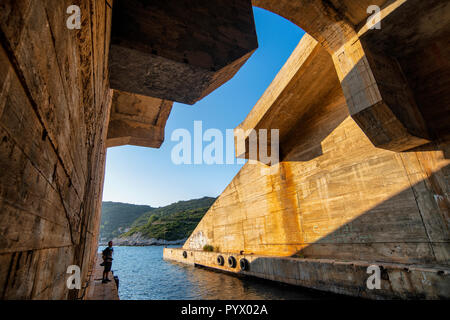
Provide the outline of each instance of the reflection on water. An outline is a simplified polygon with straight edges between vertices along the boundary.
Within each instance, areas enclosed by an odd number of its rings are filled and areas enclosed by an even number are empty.
[[[177,263],[163,261],[163,246],[150,246],[148,247],[114,247],[113,271],[120,279],[119,293],[120,299],[126,300],[171,299],[181,300],[186,299],[240,299],[244,300],[261,299],[272,299],[276,300],[295,299],[332,299],[337,296],[291,286],[250,278],[239,278],[226,274]]]

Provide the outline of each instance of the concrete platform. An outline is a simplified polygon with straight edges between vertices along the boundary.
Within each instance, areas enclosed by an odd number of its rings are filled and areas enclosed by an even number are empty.
[[[118,289],[113,278],[113,274],[110,274],[109,277],[112,281],[107,283],[102,283],[103,267],[99,266],[102,260],[101,254],[98,254],[95,262],[93,268],[89,281],[89,287],[88,285],[86,300],[119,300]]]
[[[192,265],[207,267],[227,272],[266,279],[313,289],[358,297],[374,299],[450,299],[450,268],[443,266],[410,265],[404,264],[361,261],[343,261],[328,259],[314,259],[241,254],[233,253],[211,252],[188,250],[181,248],[164,248],[164,259]],[[368,271],[368,267],[376,264],[380,269],[380,289],[368,289],[367,280],[372,275]],[[249,268],[246,272],[240,269],[239,262],[242,257],[249,261]],[[228,256],[234,256],[237,262],[236,268],[230,268],[227,263]],[[223,256],[225,262],[223,266],[219,266],[216,259],[219,255]]]

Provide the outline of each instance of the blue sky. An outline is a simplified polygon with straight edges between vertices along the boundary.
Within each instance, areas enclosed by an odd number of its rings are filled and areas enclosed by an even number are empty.
[[[232,79],[193,106],[175,103],[166,125],[164,144],[158,149],[129,146],[108,148],[107,155],[105,181],[103,195],[103,200],[139,204],[147,204],[155,207],[162,206],[181,200],[186,200],[208,196],[217,197],[231,181],[243,165],[231,165],[203,164],[199,165],[174,165],[171,159],[171,151],[178,141],[171,141],[171,135],[174,130],[181,128],[188,130],[193,137],[194,120],[202,120],[203,132],[210,128],[220,129],[225,137],[225,130],[234,128],[242,122],[284,64],[304,34],[302,30],[287,20],[262,9],[254,8],[254,14],[259,47],[253,55]],[[210,143],[204,142],[203,147]]]

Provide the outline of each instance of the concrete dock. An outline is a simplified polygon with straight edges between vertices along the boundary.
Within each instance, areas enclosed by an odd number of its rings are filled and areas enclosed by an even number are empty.
[[[106,283],[102,283],[103,268],[100,264],[102,260],[101,254],[98,254],[94,263],[89,281],[89,285],[87,291],[86,300],[119,300],[118,289],[114,280],[114,275],[111,273],[109,276],[110,282]]]

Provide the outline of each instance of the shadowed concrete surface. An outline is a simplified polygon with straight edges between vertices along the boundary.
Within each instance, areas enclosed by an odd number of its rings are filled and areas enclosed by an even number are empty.
[[[311,0],[199,1],[171,1],[21,0],[2,0],[0,8],[0,299],[79,299],[88,297],[85,285],[82,290],[67,290],[67,266],[79,265],[83,285],[96,262],[106,147],[128,144],[159,148],[164,138],[164,126],[174,101],[194,103],[230,79],[257,48],[251,3],[287,18],[308,33],[239,129],[280,129],[280,161],[271,166],[250,162],[243,167],[208,212],[183,247],[194,263],[212,265],[217,254],[249,257],[256,276],[341,293],[372,298],[449,298],[449,125],[449,78],[448,45],[450,6],[445,0]],[[383,267],[383,290],[367,291],[364,270],[370,262]],[[74,4],[81,8],[81,30],[66,28],[67,7]],[[381,30],[370,29],[367,11],[369,4],[381,6]],[[236,148],[236,155],[250,159],[249,150]],[[178,259],[180,250],[166,251],[164,257]],[[204,244],[215,246],[217,253],[202,253]]]
[[[193,104],[230,79],[247,60],[258,46],[257,42],[252,9],[250,0],[186,0],[168,1],[150,0],[146,1],[128,0],[116,0],[114,4],[110,59],[110,73],[111,88],[189,104]]]
[[[172,108],[173,102],[156,98],[144,96],[116,90],[113,90],[111,109],[106,145],[110,147],[125,145],[133,145],[154,148],[159,148],[164,140],[164,133],[166,122]]]
[[[218,265],[217,260],[218,253],[192,250],[165,248],[164,253],[165,259],[177,262],[198,266],[202,266],[214,269],[246,276],[251,276],[284,283],[325,291],[373,299],[446,299],[450,293],[447,280],[450,274],[450,268],[443,266],[438,266],[403,264],[396,264],[379,262],[375,265],[381,268],[381,288],[369,290],[366,283],[369,276],[367,272],[368,267],[375,264],[366,261],[357,261],[347,260],[296,258],[222,252],[220,254],[225,260],[225,266]],[[232,256],[237,260],[237,266],[233,268],[227,265],[227,259]],[[246,259],[249,264],[248,270],[242,270],[239,265],[240,259]],[[187,258],[183,258],[183,252],[188,252]]]
[[[106,147],[127,144],[159,148],[164,138],[164,128],[174,97],[169,93],[175,83],[172,78],[182,80],[179,70],[175,73],[166,70],[165,96],[147,97],[134,92],[111,90],[109,70],[114,71],[118,61],[113,59],[117,48],[117,33],[112,36],[114,44],[110,46],[114,1],[80,0],[75,1],[57,0],[36,1],[28,0],[6,0],[0,2],[0,268],[0,299],[76,299],[86,296],[84,290],[68,290],[66,286],[67,268],[71,265],[79,265],[83,284],[87,281],[89,269],[95,259],[98,240],[102,191],[103,187]],[[177,32],[185,36],[177,44],[170,33],[143,27],[141,34],[125,34],[128,40],[141,49],[152,45],[146,41],[158,34],[160,51],[167,61],[177,60],[177,48],[184,47],[189,65],[183,61],[169,62],[170,66],[177,64],[199,76],[200,83],[186,82],[179,92],[194,92],[195,96],[186,99],[191,102],[204,96],[229,79],[257,47],[251,3],[247,1],[235,1],[235,5],[225,6],[225,2],[197,1],[196,21],[181,23],[188,12],[161,2],[152,1],[163,6],[154,18],[170,23],[171,19],[178,19]],[[123,54],[119,60],[134,64],[128,66],[130,72],[122,80],[131,84],[140,82],[138,71],[146,69],[141,62]],[[80,29],[67,29],[67,8],[72,5],[79,5],[81,12]],[[217,48],[220,59],[205,67],[201,58],[209,54]],[[130,6],[139,5],[142,1],[122,1],[129,10],[122,13],[136,13]],[[220,11],[224,18],[210,20],[204,18]],[[155,92],[161,89],[157,82],[145,84]],[[203,31],[196,22],[217,27]],[[155,63],[145,60],[146,65],[157,67]]]
[[[75,290],[68,291],[66,284],[68,265],[80,266],[82,283],[86,283],[88,270],[96,254],[97,240],[99,228],[105,154],[105,146],[111,99],[111,94],[108,82],[107,53],[109,45],[111,10],[105,1],[76,1],[82,12],[92,12],[81,16],[81,29],[74,32],[66,27],[66,12],[72,1],[11,1],[0,1],[0,86],[1,90],[0,101],[0,199],[0,297],[4,299],[58,299],[75,298],[84,294]]]

